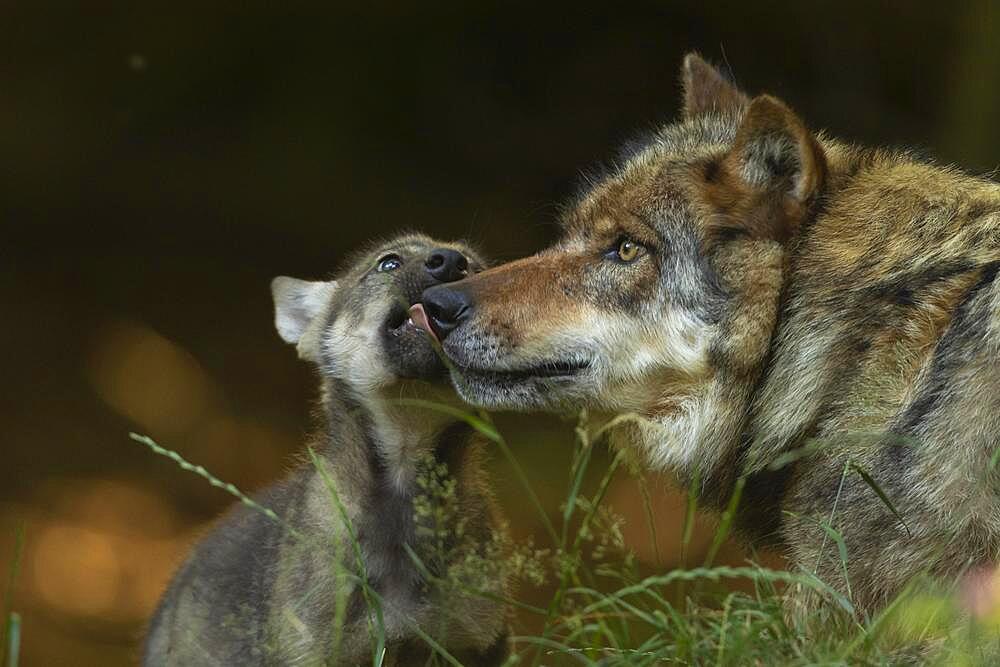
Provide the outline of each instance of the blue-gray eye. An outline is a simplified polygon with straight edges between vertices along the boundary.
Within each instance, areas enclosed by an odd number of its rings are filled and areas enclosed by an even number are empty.
[[[383,257],[378,261],[377,268],[377,272],[386,272],[396,270],[402,266],[402,260],[397,254],[390,254]]]

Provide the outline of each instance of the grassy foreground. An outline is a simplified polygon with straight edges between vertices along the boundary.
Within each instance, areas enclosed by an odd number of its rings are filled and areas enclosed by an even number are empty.
[[[633,557],[622,540],[621,521],[601,503],[616,474],[640,474],[625,452],[616,452],[594,488],[584,483],[594,450],[614,423],[593,432],[582,417],[575,431],[576,450],[561,511],[554,521],[545,511],[506,442],[486,413],[473,414],[427,403],[426,409],[447,410],[470,424],[501,450],[537,511],[551,542],[544,545],[504,543],[504,573],[518,581],[520,589],[543,586],[554,592],[544,606],[508,599],[519,620],[514,629],[512,665],[648,665],[671,664],[720,665],[1000,665],[1000,574],[971,576],[960,582],[916,581],[876,618],[861,617],[847,596],[807,571],[788,571],[763,568],[751,561],[739,568],[712,564],[730,529],[731,519],[739,499],[738,492],[723,515],[704,561],[679,569],[651,573]],[[379,595],[367,586],[361,549],[354,549],[355,569],[339,567],[338,572],[363,590],[368,604],[373,666],[384,664],[385,643]],[[145,436],[132,434],[132,438],[280,523],[283,519],[235,488]],[[415,512],[433,512],[448,505],[448,480],[432,476],[422,483],[430,502],[415,502]],[[812,595],[822,602],[805,618],[789,612],[788,600]],[[413,630],[436,652],[430,664],[461,665],[418,627]],[[454,587],[466,594],[481,594],[466,572],[433,584]],[[690,493],[681,546],[686,551],[697,506]],[[838,548],[842,560],[849,557],[837,532],[827,525],[831,548]],[[655,537],[654,511],[645,492],[647,525]],[[343,512],[334,487],[330,489],[332,511]],[[484,563],[482,577],[495,576],[497,571]]]

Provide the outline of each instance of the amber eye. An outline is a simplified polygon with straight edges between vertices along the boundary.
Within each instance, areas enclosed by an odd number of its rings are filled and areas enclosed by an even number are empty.
[[[619,243],[616,254],[618,260],[625,263],[630,263],[636,260],[639,256],[642,249],[641,245],[630,239],[624,239]]]

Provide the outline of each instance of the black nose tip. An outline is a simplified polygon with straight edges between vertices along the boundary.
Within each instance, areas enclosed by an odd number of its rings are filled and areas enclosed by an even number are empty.
[[[472,314],[473,304],[471,297],[462,291],[444,286],[438,286],[427,290],[423,293],[422,300],[423,308],[428,316],[429,322],[439,340],[443,341],[447,336]]]
[[[430,275],[439,282],[453,282],[466,276],[468,271],[468,260],[462,253],[451,249],[440,248],[432,251],[426,260],[425,265]]]

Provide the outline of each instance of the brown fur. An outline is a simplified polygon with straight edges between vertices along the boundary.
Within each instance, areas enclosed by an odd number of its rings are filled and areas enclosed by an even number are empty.
[[[673,469],[685,480],[701,479],[704,500],[722,507],[740,477],[747,479],[740,528],[751,540],[782,544],[796,568],[804,568],[851,595],[861,613],[878,610],[919,572],[954,575],[971,565],[1000,558],[1000,474],[989,464],[1000,443],[1000,280],[1000,188],[992,182],[916,160],[910,154],[851,146],[814,132],[782,102],[767,95],[750,98],[693,53],[682,67],[685,107],[680,121],[664,128],[614,173],[592,187],[564,214],[565,237],[551,249],[424,295],[425,304],[444,290],[460,291],[471,305],[442,344],[454,363],[453,380],[466,400],[493,407],[559,410],[583,406],[642,415],[644,424],[630,427],[627,440],[646,453],[652,466]],[[834,545],[822,523],[842,533],[848,549],[847,582]],[[625,263],[614,253],[623,238],[642,245],[643,253]],[[905,527],[856,470],[870,475],[905,520]],[[774,465],[782,454],[805,447],[812,452],[783,467]]]

